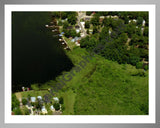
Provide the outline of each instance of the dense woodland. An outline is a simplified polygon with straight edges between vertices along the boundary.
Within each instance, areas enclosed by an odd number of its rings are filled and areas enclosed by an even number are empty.
[[[81,40],[81,48],[85,48],[89,51],[94,49],[95,47],[99,47],[100,45],[105,46],[99,53],[99,54],[107,59],[114,61],[116,61],[121,64],[127,63],[133,65],[138,67],[136,68],[143,68],[142,60],[148,61],[148,12],[95,12],[94,16],[89,23],[89,25],[93,25],[93,35],[90,35],[85,38]],[[118,19],[109,18],[105,18],[102,22],[99,22],[99,18],[101,15],[105,16],[109,15],[111,16],[115,16],[115,15],[119,17]],[[145,26],[142,26],[143,20],[145,20]],[[147,70],[148,66],[147,65],[143,67]],[[87,12],[87,15],[89,15],[93,12]],[[136,22],[132,21],[133,19],[137,20]],[[131,20],[130,24],[129,20]],[[141,29],[144,28],[144,30]],[[108,32],[111,31],[111,33]]]

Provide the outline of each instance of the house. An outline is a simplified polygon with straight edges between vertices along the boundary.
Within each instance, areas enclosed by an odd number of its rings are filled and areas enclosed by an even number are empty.
[[[75,27],[76,33],[79,33],[81,29],[79,25],[76,25]]]
[[[74,41],[77,41],[81,38],[78,37],[73,38],[76,40]]]
[[[137,20],[135,19],[133,19],[133,22],[137,22]]]
[[[142,25],[145,26],[146,21],[144,20],[143,19]]]
[[[83,19],[86,21],[90,21],[91,18],[87,17]]]
[[[35,102],[36,101],[36,97],[31,97],[31,102]]]
[[[69,30],[73,29],[73,26],[68,26],[67,29],[71,29]]]
[[[75,42],[81,39],[79,38],[81,37],[76,37],[72,39],[71,42]]]
[[[109,30],[109,35],[111,35],[111,30]]]
[[[75,42],[75,41],[74,37],[72,40],[71,38],[71,42]]]
[[[45,27],[49,27],[49,25],[45,25]]]
[[[62,36],[64,33],[65,32],[61,32]]]
[[[41,110],[43,114],[44,114],[48,113],[45,107],[46,106],[42,106]]]
[[[42,100],[42,97],[41,96],[37,96],[37,100],[38,99]]]
[[[59,98],[58,97],[54,97],[53,99],[54,101],[59,102]]]
[[[51,105],[50,108],[52,111],[55,111],[55,109],[53,105]]]
[[[75,29],[80,29],[80,27],[81,26],[77,25],[76,24]]]
[[[79,33],[80,31],[80,29],[76,29],[76,33]]]
[[[92,34],[93,33],[93,29],[89,29],[89,33]]]

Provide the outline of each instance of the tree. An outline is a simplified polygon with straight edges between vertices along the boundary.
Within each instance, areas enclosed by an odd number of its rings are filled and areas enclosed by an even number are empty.
[[[97,27],[95,25],[93,28],[93,34],[97,33],[98,31]]]
[[[143,35],[148,37],[149,31],[148,32],[148,27],[146,27],[145,26]]]
[[[138,17],[137,20],[137,25],[142,25],[143,19],[142,17]]]
[[[15,94],[12,94],[12,110],[14,110],[14,109],[19,107],[20,102],[18,100]]]
[[[69,30],[70,36],[72,36],[74,38],[77,34],[75,29],[71,29],[73,30]]]
[[[80,37],[80,32],[79,32],[75,35],[78,37]]]
[[[90,27],[90,23],[91,22],[87,21],[85,23],[85,28],[89,28]]]
[[[54,103],[54,105],[53,105],[56,111],[59,110],[60,110],[60,104],[58,103]]]
[[[118,37],[119,42],[124,43],[126,43],[128,38],[127,34],[126,33],[122,33],[119,37],[119,39]]]
[[[69,14],[68,17],[68,21],[71,25],[75,25],[76,23],[77,18],[75,14],[73,13],[74,14]]]
[[[63,24],[61,20],[58,21],[58,26],[62,26],[62,24]]]
[[[140,60],[140,57],[137,56],[133,54],[132,53],[129,57],[129,64],[131,64],[135,66],[136,66],[137,62],[141,61]]]
[[[87,34],[89,34],[89,29],[87,29]]]
[[[63,29],[67,29],[67,28],[69,25],[68,21],[65,21],[63,24]]]
[[[91,11],[87,11],[86,14],[87,15],[89,16],[93,13]]]
[[[37,100],[39,101],[35,102],[35,105],[37,109],[41,109],[42,105],[43,105],[41,101],[42,100]]]
[[[17,108],[13,111],[15,115],[23,115],[23,114],[20,108],[19,107]]]
[[[144,70],[148,70],[149,66],[148,68],[148,65],[145,65],[144,68]]]
[[[143,62],[139,62],[136,64],[136,68],[139,69],[143,68]]]
[[[66,19],[67,17],[67,13],[65,12],[60,12],[60,15],[62,19]]]
[[[82,48],[87,47],[89,40],[89,36],[85,36],[87,37],[81,39],[80,44],[81,44],[80,47]]]
[[[62,104],[63,104],[64,100],[63,102],[63,97],[60,97],[59,99],[59,103]]]
[[[99,25],[99,15],[93,15],[95,16],[91,19],[91,23],[95,26]]]
[[[23,106],[24,105],[28,104],[27,103],[27,99],[22,99]]]
[[[61,107],[62,111],[66,110],[65,109],[65,107],[63,103]]]
[[[105,28],[104,26],[100,34],[100,40],[107,39],[105,38],[109,37],[109,28],[105,26]]]

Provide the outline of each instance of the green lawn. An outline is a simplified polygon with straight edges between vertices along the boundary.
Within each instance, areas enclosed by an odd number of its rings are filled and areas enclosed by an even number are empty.
[[[23,98],[27,98],[29,94],[31,97],[43,96],[42,97],[46,94],[50,94],[49,93],[47,90],[37,91],[32,90],[30,91],[21,92],[21,94]]]

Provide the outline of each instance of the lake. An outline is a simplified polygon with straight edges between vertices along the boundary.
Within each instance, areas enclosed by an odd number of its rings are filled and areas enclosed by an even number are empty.
[[[57,33],[53,33],[50,29],[45,26],[46,24],[50,25],[50,22],[53,21],[53,17],[52,17],[50,12],[12,12],[12,91],[17,91],[21,90],[22,86],[28,87],[33,83],[44,83],[50,80],[54,80],[62,71],[68,71],[73,67],[73,63],[71,61],[66,55],[59,41],[59,37],[58,36],[54,36],[52,35],[57,35]]]

